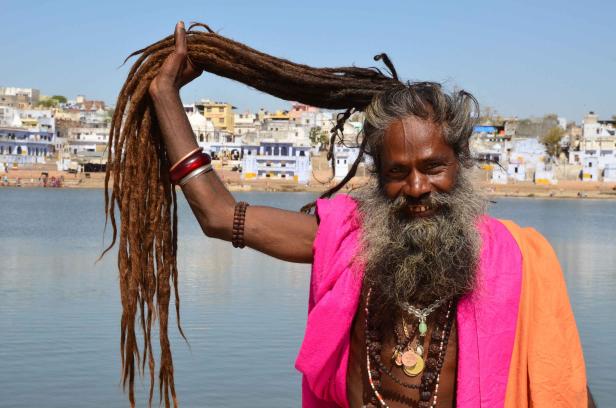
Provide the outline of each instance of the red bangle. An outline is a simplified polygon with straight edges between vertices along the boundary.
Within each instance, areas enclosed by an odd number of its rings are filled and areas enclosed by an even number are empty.
[[[170,168],[170,172],[173,172],[181,163],[189,160],[193,157],[200,154],[202,152],[203,148],[202,147],[198,147],[196,148],[185,155],[180,159]]]
[[[186,160],[178,164],[170,174],[170,179],[172,183],[176,184],[186,176],[194,170],[200,167],[205,166],[211,163],[211,159],[209,155],[205,153],[201,153],[194,157],[190,157]]]

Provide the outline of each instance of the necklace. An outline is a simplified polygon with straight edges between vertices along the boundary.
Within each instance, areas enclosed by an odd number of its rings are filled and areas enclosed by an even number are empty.
[[[378,332],[370,323],[369,315],[371,288],[369,288],[366,296],[365,311],[366,346],[366,365],[369,383],[373,393],[372,402],[365,407],[375,407],[379,405],[384,408],[389,408],[380,390],[381,384],[380,373],[384,372],[396,382],[408,388],[415,389],[419,388],[420,401],[416,402],[420,408],[436,407],[440,374],[444,361],[450,332],[453,323],[450,319],[454,302],[450,301],[440,329],[436,327],[431,336],[432,342],[429,347],[430,351],[426,364],[428,368],[422,377],[421,384],[407,384],[396,378],[383,363],[380,356],[381,344]],[[433,304],[422,311],[433,307],[433,310],[429,311],[426,316],[438,307]],[[389,398],[391,393],[385,391]],[[404,325],[403,331],[408,334]],[[398,397],[393,399],[402,402]],[[405,397],[404,401],[411,401]],[[372,364],[373,360],[378,367]]]
[[[409,345],[402,347],[396,346],[393,353],[392,360],[408,377],[415,377],[423,372],[425,365],[424,350],[425,336],[427,332],[427,325],[426,321],[427,317],[444,303],[446,299],[439,299],[423,309],[415,307],[405,301],[401,306],[406,312],[418,318],[419,323],[418,328],[419,336],[415,348]],[[408,333],[404,316],[402,316],[402,326],[406,337],[410,342],[410,337]]]
[[[392,362],[397,366],[401,368],[405,375],[411,377],[415,377],[423,372],[425,367],[424,350],[424,339],[425,333],[419,333],[419,337],[414,346],[412,340],[414,333],[412,336],[408,331],[403,315],[402,317],[402,327],[404,335],[404,339],[401,341],[399,333],[395,330],[394,331],[398,338],[398,344],[393,348]]]
[[[421,336],[426,334],[427,330],[426,318],[446,301],[446,299],[439,299],[431,304],[427,307],[423,309],[420,309],[413,306],[406,302],[402,302],[401,307],[410,314],[413,315],[419,319],[419,325],[418,327],[420,335]]]

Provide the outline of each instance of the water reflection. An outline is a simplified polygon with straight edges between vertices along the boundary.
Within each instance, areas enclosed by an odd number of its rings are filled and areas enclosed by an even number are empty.
[[[94,263],[102,249],[103,211],[102,192],[97,190],[37,190],[1,189],[0,200],[3,216],[0,233],[0,383],[3,387],[0,407],[126,406],[126,399],[119,386],[119,327],[120,307],[114,254]],[[250,250],[235,251],[231,245],[205,238],[185,202],[181,200],[179,262],[182,317],[191,348],[185,345],[175,330],[171,330],[178,391],[183,406],[217,406],[291,407],[300,405],[300,378],[292,366],[304,331],[309,275],[309,266],[276,261]],[[550,240],[561,261],[585,351],[591,386],[600,405],[606,405],[616,396],[611,388],[616,381],[616,375],[609,365],[616,360],[616,350],[611,344],[616,335],[616,325],[610,315],[616,308],[616,252],[614,248],[616,224],[616,201],[500,199],[490,210],[494,215],[536,228]],[[274,205],[296,210],[314,198],[312,194],[246,193],[237,197],[255,204]],[[145,387],[140,384],[137,389],[143,402]]]

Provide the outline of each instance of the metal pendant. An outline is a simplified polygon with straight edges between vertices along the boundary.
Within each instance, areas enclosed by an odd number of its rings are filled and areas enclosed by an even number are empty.
[[[425,365],[425,363],[422,357],[418,355],[413,352],[413,354],[415,354],[416,361],[414,365],[409,366],[405,365],[403,365],[403,371],[407,376],[414,377],[422,373],[424,369]]]
[[[402,354],[401,359],[402,365],[406,367],[412,367],[416,365],[417,363],[417,359],[419,356],[414,352],[410,350],[407,350]]]

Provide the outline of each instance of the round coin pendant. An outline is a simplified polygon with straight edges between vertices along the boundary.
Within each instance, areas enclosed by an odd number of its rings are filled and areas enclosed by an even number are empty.
[[[403,370],[406,375],[412,377],[414,377],[420,374],[421,374],[424,369],[425,365],[424,360],[419,356],[417,356],[417,361],[415,365],[411,367],[403,366]]]
[[[406,367],[412,367],[416,365],[417,363],[417,359],[418,355],[412,351],[408,350],[410,351],[405,351],[402,355],[401,360],[402,364]]]

